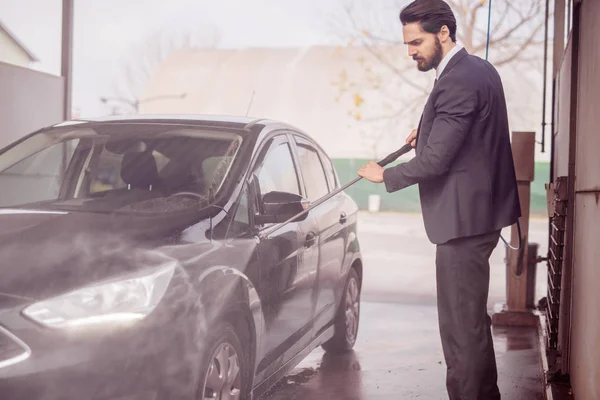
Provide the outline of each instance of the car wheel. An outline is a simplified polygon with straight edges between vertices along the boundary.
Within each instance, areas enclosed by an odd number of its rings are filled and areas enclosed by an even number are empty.
[[[212,332],[204,343],[206,346],[202,360],[202,369],[203,373],[201,377],[198,400],[205,400],[214,399],[221,400],[247,400],[249,391],[249,375],[248,370],[249,364],[244,352],[238,335],[230,324],[224,323]]]
[[[337,353],[344,353],[350,351],[356,343],[358,332],[360,316],[360,290],[361,290],[359,278],[356,271],[353,267],[350,271],[340,306],[337,311],[334,323],[335,332],[333,338],[323,344],[323,349],[328,352]]]

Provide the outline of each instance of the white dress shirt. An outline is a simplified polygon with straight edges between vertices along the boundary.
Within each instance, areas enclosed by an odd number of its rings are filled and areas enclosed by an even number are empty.
[[[439,79],[442,73],[447,65],[454,55],[456,55],[463,47],[462,45],[456,44],[446,55],[442,60],[436,70],[436,80]]]

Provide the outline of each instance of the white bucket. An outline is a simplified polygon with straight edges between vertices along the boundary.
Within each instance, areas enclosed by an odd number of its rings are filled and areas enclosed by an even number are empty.
[[[376,194],[373,194],[368,196],[368,208],[369,212],[378,212],[380,209],[381,200],[381,196]]]

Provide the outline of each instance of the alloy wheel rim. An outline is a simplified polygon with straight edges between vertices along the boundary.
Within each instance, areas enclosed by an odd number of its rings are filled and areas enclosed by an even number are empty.
[[[354,343],[356,339],[358,329],[360,306],[359,297],[360,293],[359,292],[358,283],[356,279],[351,279],[348,285],[346,297],[346,305],[345,309],[346,321],[346,336],[349,343]]]
[[[240,400],[241,396],[241,371],[239,357],[234,347],[228,343],[222,343],[216,349],[211,358],[202,393],[201,400]]]

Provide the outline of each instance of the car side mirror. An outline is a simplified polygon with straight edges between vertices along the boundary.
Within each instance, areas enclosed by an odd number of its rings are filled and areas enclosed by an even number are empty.
[[[284,222],[308,208],[309,202],[303,197],[297,194],[274,191],[264,195],[262,199],[262,206],[263,214],[255,216],[258,224],[273,223],[279,223]],[[302,221],[307,218],[307,214],[296,218],[295,222]]]

